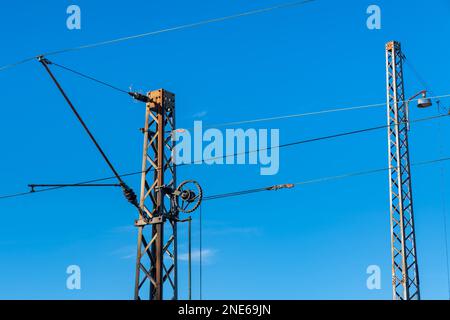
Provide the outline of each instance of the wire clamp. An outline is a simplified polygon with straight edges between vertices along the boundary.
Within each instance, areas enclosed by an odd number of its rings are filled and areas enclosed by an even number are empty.
[[[40,55],[36,57],[38,61],[45,64],[50,65],[52,64],[52,62],[46,58],[45,57],[44,55]]]
[[[146,103],[151,103],[152,101],[152,99],[151,99],[147,96],[137,92],[128,92],[128,94],[136,100],[139,101]]]

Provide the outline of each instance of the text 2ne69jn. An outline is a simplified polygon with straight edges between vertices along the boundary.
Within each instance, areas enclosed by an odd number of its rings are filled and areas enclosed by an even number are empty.
[[[264,315],[269,315],[271,314],[271,310],[270,305],[223,305],[222,308],[222,314],[225,315],[251,315],[260,317]]]

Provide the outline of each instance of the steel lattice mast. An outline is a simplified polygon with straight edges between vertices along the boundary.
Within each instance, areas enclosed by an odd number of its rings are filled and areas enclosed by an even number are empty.
[[[140,216],[136,223],[138,230],[138,238],[135,285],[135,299],[148,299],[152,300],[177,299],[177,233],[178,211],[173,205],[170,195],[165,190],[174,190],[176,186],[176,168],[172,159],[172,151],[174,147],[174,142],[171,135],[175,128],[175,95],[165,90],[161,89],[147,93],[150,100],[146,105],[145,125],[142,131],[144,135],[140,200],[139,204],[140,210]]]
[[[403,56],[400,43],[393,41],[386,44],[387,92],[387,103],[389,158],[390,209],[392,269],[393,293],[393,300],[420,300],[419,278],[416,245],[410,167],[410,159],[408,145],[408,108],[405,98],[403,76]]]

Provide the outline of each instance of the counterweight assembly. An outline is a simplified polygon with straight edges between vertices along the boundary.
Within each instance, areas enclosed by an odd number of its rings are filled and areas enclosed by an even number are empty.
[[[405,100],[403,76],[403,55],[400,43],[393,41],[386,44],[387,90],[387,105],[389,156],[390,213],[391,227],[392,280],[394,300],[420,300],[419,278],[416,245],[410,167],[410,160],[408,142],[408,115],[407,104]]]

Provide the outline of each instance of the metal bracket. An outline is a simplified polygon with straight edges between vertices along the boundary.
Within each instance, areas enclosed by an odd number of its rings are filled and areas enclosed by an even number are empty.
[[[166,219],[162,216],[157,216],[159,217],[155,217],[148,219],[149,220],[143,219],[135,220],[135,226],[138,227],[149,225],[161,224],[164,223]]]
[[[155,191],[158,192],[162,192],[167,195],[172,196],[174,191],[173,189],[169,187],[164,185],[165,186],[155,186]]]
[[[156,134],[156,132],[149,129],[148,131],[147,129],[147,131],[151,138],[152,137]],[[145,133],[145,129],[143,128],[139,128],[139,131],[143,134]]]

